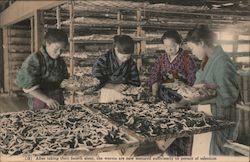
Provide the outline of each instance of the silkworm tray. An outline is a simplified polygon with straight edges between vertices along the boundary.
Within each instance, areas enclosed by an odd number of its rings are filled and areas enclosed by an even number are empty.
[[[82,105],[68,105],[66,106],[61,106],[60,109],[45,109],[37,111],[27,111],[8,113],[0,114],[0,147],[2,155],[23,155],[27,154],[38,155],[64,155],[76,153],[80,153],[80,155],[89,154],[95,154],[99,152],[105,152],[110,150],[121,149],[119,148],[134,146],[138,144],[138,140],[122,131],[118,129],[118,127],[112,124],[106,119],[99,115],[94,113]]]
[[[113,121],[127,130],[129,134],[137,136],[140,141],[153,141],[162,139],[183,137],[184,136],[192,136],[190,135],[213,131],[223,129],[234,125],[235,123],[233,122],[216,119],[211,116],[209,116],[202,112],[198,112],[194,111],[187,107],[185,108],[176,108],[168,106],[162,102],[155,104],[143,101],[139,102],[123,101],[118,101],[120,102],[101,104],[97,103],[87,105],[92,109],[98,110],[99,111]]]

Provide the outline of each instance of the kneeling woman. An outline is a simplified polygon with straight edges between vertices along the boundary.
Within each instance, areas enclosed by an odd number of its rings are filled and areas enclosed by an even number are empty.
[[[46,108],[56,108],[64,104],[64,99],[62,90],[60,87],[61,82],[65,79],[68,78],[68,74],[67,67],[64,61],[60,56],[62,52],[68,44],[68,38],[66,33],[61,30],[55,29],[51,29],[45,34],[44,41],[45,42],[38,52],[34,53],[27,57],[27,58],[23,63],[21,68],[18,73],[16,82],[18,86],[24,90],[24,92],[29,94],[28,100],[28,104],[31,110],[36,110]]]

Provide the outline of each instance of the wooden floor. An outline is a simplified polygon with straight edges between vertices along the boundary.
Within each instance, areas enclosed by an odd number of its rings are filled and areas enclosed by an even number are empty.
[[[26,110],[28,109],[27,100],[28,99],[24,96],[18,95],[12,95],[10,96],[6,94],[0,94],[0,113],[9,112],[15,112],[19,111]]]

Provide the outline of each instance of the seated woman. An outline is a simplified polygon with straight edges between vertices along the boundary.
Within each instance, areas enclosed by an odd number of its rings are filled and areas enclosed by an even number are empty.
[[[50,29],[45,35],[44,39],[44,43],[38,52],[32,54],[26,58],[17,74],[16,84],[21,88],[22,88],[25,92],[29,94],[28,103],[30,109],[35,110],[46,108],[58,108],[59,106],[64,104],[63,90],[60,87],[60,85],[63,80],[68,78],[68,73],[66,64],[60,56],[62,52],[68,44],[68,37],[66,33],[61,30],[55,29]]]
[[[113,89],[119,92],[123,91],[127,86],[128,85],[136,86],[140,86],[140,82],[139,73],[136,64],[131,57],[134,52],[134,43],[133,39],[129,36],[125,35],[118,35],[114,37],[114,48],[110,50],[105,54],[99,58],[98,59],[93,66],[92,71],[93,76],[96,78],[100,81],[100,88],[104,87],[108,88]]]
[[[166,83],[174,82],[176,79],[181,81],[191,86],[194,84],[195,78],[196,66],[194,60],[190,57],[189,52],[182,49],[181,46],[182,42],[182,38],[177,31],[172,29],[167,31],[163,34],[162,39],[165,49],[165,53],[159,56],[152,69],[151,74],[149,80],[149,85],[152,89],[153,96],[157,97],[159,94],[162,99],[162,94],[158,93],[161,88],[160,89],[161,84]],[[169,147],[168,152],[171,155],[176,156],[180,156],[191,155],[192,147],[192,143],[193,137],[185,137],[183,138],[176,139],[174,143]],[[174,102],[169,99],[168,102]]]
[[[194,86],[209,85],[214,85],[216,88],[216,96],[213,104],[211,104],[211,109],[212,115],[216,118],[221,118],[236,122],[237,124],[239,120],[239,113],[236,108],[236,102],[240,99],[239,84],[238,86],[236,67],[233,62],[230,58],[224,51],[220,45],[215,45],[215,40],[216,36],[214,32],[210,30],[207,26],[201,25],[190,31],[187,35],[187,45],[192,51],[194,55],[201,60],[207,56],[208,60],[204,68],[199,70],[196,75],[196,80]],[[223,147],[227,140],[236,140],[237,134],[238,124],[234,128],[232,127],[219,131],[213,131],[210,146],[210,155],[233,155],[233,151],[227,148]]]

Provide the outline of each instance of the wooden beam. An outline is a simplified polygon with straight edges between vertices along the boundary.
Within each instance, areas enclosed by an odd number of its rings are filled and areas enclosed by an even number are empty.
[[[33,0],[35,1],[16,1],[10,6],[0,14],[0,27],[6,26],[7,25],[11,25],[26,19],[32,16],[36,10],[44,10],[52,8],[65,3],[68,1],[64,0],[41,0],[37,1]]]
[[[39,51],[40,47],[42,43],[44,28],[44,24],[43,11],[39,10],[37,10],[34,15],[34,41],[35,45],[34,43],[35,52]]]
[[[250,151],[249,146],[248,146],[234,142],[228,140],[223,146],[224,147],[228,148],[239,153],[248,157],[249,157],[249,153]]]

